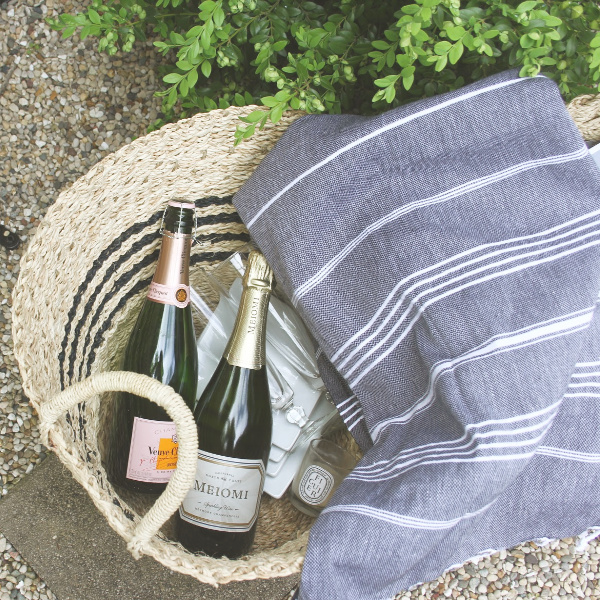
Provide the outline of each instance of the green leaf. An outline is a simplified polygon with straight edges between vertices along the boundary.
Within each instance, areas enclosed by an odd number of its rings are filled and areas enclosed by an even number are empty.
[[[539,2],[535,0],[527,0],[519,4],[515,10],[518,14],[521,14],[527,12],[531,10],[537,6]]]
[[[549,27],[557,27],[563,23],[562,19],[559,18],[555,16],[549,15],[543,18],[544,22],[545,20],[545,25]]]
[[[525,49],[533,47],[535,43],[533,39],[527,34],[525,34],[521,36],[520,41],[520,46]]]
[[[377,49],[380,50],[384,51],[389,49],[390,45],[390,44],[382,40],[375,40],[372,42],[372,46]]]
[[[177,84],[181,80],[183,76],[181,74],[175,73],[169,73],[163,77],[163,81],[166,83]]]
[[[255,123],[259,121],[265,114],[265,111],[259,110],[254,110],[246,116],[241,118],[244,122],[251,123]]]
[[[291,95],[290,94],[287,90],[281,90],[275,94],[275,99],[279,102],[287,102],[289,99]]]
[[[101,19],[97,11],[92,8],[88,9],[88,16],[90,21],[94,24],[99,24],[101,23]]]
[[[389,86],[389,87],[385,89],[384,97],[386,101],[387,102],[391,104],[395,98],[396,96],[396,90],[394,86]]]
[[[590,48],[596,48],[600,47],[600,33],[596,33],[596,35],[592,39],[590,42]]]
[[[275,107],[278,103],[278,101],[272,96],[266,96],[262,98],[261,99],[262,104],[270,108]]]
[[[199,25],[192,27],[186,34],[186,38],[196,37],[200,36],[204,29],[204,27],[200,25]]]
[[[188,50],[188,59],[192,61],[194,61],[199,57],[200,53],[200,45],[198,40],[196,39],[190,46]]]
[[[76,30],[76,26],[70,26],[65,28],[62,34],[61,39],[65,39],[73,35]]]
[[[491,39],[495,38],[499,35],[499,31],[495,29],[490,29],[483,34],[484,39]]]
[[[206,78],[210,77],[212,71],[212,67],[211,63],[207,60],[205,60],[201,65],[201,69],[202,73]]]
[[[170,91],[167,98],[167,106],[171,107],[172,106],[176,103],[177,99],[177,89],[174,85]]]
[[[440,55],[438,56],[444,55],[448,53],[452,46],[451,42],[446,41],[442,41],[435,44],[434,49],[435,54]]]
[[[413,15],[419,12],[420,8],[421,7],[416,4],[411,4],[404,6],[401,8],[402,12],[409,15]]]
[[[220,6],[215,9],[215,10],[213,14],[213,20],[216,27],[220,28],[223,24],[225,20],[225,14],[222,8]]]
[[[574,57],[577,52],[577,40],[572,37],[567,40],[565,52],[566,52],[567,57]]]
[[[316,48],[321,42],[326,35],[328,35],[326,31],[322,29],[314,29],[316,30],[309,31],[307,35],[307,39],[309,48]]]
[[[278,52],[284,49],[288,43],[288,41],[286,40],[282,40],[275,42],[272,46],[272,48],[274,52]]]
[[[461,26],[456,26],[452,27],[446,28],[446,32],[449,38],[454,41],[460,40],[464,35],[467,31]]]
[[[169,37],[173,44],[180,45],[184,45],[186,41],[184,37],[181,35],[173,31],[171,31]]]
[[[447,63],[448,56],[447,54],[445,55],[439,56],[437,61],[435,65],[435,71],[440,72],[446,67]]]
[[[404,54],[398,54],[396,57],[396,61],[400,67],[404,68],[412,64],[414,62],[413,61],[408,55]]]
[[[205,27],[200,37],[200,44],[201,46],[205,51],[209,49],[211,45],[211,36],[208,30],[209,29]]]
[[[270,114],[270,118],[273,123],[277,123],[281,119],[283,112],[284,109],[286,105],[284,103],[280,103],[271,110]]]
[[[255,130],[255,125],[251,125],[245,129],[242,136],[244,138],[242,139],[247,139],[251,137],[254,134]]]
[[[371,101],[374,103],[378,102],[379,101],[383,98],[385,94],[385,90],[383,89],[378,91],[377,91],[375,95],[373,97]]]
[[[209,110],[212,110],[218,108],[217,103],[211,98],[207,96],[204,96],[205,107]]]
[[[388,68],[389,68],[393,67],[396,60],[395,54],[391,51],[386,52],[386,64]]]
[[[448,58],[451,64],[456,64],[463,54],[464,50],[464,45],[460,41],[453,45],[452,49],[448,52]]]
[[[373,82],[379,87],[385,88],[396,83],[396,82],[400,76],[398,75],[389,75],[385,77],[378,79],[377,79]]]
[[[87,38],[90,34],[92,30],[92,25],[85,25],[80,32],[80,39],[83,40]]]
[[[187,81],[190,88],[193,88],[196,84],[198,80],[199,76],[198,75],[197,69],[193,69],[188,73],[187,77]]]
[[[180,82],[179,87],[179,91],[182,97],[186,97],[188,95],[189,91],[189,86],[187,80],[187,78],[183,78]]]
[[[328,44],[331,51],[337,54],[343,54],[346,50],[352,41],[350,38],[350,40],[346,37],[339,35],[330,38]]]

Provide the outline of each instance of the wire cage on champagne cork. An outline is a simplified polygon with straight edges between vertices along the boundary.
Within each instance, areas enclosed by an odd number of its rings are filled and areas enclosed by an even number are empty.
[[[176,198],[196,201],[198,243],[192,246],[190,277],[193,286],[196,267],[219,263],[248,242],[249,236],[230,200],[299,113],[285,113],[278,124],[271,124],[235,148],[233,135],[241,117],[258,107],[246,107],[212,111],[165,127],[135,141],[104,159],[59,196],[46,215],[22,260],[19,279],[13,295],[13,338],[25,392],[40,416],[40,427],[45,441],[84,488],[114,530],[121,535],[134,555],[148,554],[169,568],[214,585],[249,579],[281,577],[297,573],[301,568],[312,520],[292,507],[288,499],[263,498],[255,543],[251,554],[238,560],[218,559],[194,555],[169,538],[169,523],[162,524],[175,511],[193,477],[196,447],[195,426],[180,397],[167,387],[142,375],[114,373],[155,269],[160,243],[159,228],[166,201]],[[144,395],[166,407],[177,425],[181,448],[176,478],[154,506],[143,506],[138,498],[119,495],[106,478],[101,458],[106,444],[104,424],[110,410],[110,393],[122,389]],[[587,139],[600,140],[600,97],[587,96],[568,105],[572,116]],[[351,447],[352,439],[348,432],[342,442]]]

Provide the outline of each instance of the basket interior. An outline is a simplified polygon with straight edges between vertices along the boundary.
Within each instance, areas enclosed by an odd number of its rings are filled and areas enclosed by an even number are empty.
[[[156,500],[156,496],[132,493],[120,488],[113,488],[106,478],[102,457],[106,456],[108,424],[111,417],[114,394],[105,394],[86,403],[82,410],[73,411],[71,423],[83,419],[86,425],[85,448],[80,444],[77,449],[93,459],[87,460],[89,468],[96,477],[101,473],[103,483],[108,492],[118,498],[125,511],[131,511],[135,517],[143,516]],[[278,501],[263,493],[256,535],[252,552],[260,552],[281,546],[285,542],[295,539],[298,535],[308,531],[314,520],[293,507],[285,495]],[[118,317],[106,343],[96,359],[114,371],[119,368],[128,337],[146,294],[142,293],[126,304]],[[161,531],[169,539],[174,540],[174,516],[163,527]],[[198,276],[200,269],[190,271],[191,284],[200,289],[203,279]]]

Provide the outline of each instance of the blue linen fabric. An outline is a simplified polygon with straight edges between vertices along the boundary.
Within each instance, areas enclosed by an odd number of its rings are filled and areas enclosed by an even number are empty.
[[[319,344],[322,374],[346,423],[366,453],[312,527],[300,589],[301,600],[379,600],[434,577],[480,553],[540,537],[563,538],[600,524],[600,315],[596,307],[600,285],[600,175],[553,82],[544,77],[522,78],[508,71],[447,94],[410,104],[371,118],[345,115],[303,117],[294,123],[234,198],[235,206]]]

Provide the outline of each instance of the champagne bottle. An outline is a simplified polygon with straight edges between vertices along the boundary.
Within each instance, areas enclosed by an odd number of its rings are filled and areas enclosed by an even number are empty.
[[[197,351],[191,311],[189,281],[189,263],[194,221],[194,203],[170,201],[164,216],[163,238],[156,270],[147,295],[127,344],[122,365],[123,370],[146,374],[168,385],[181,395],[190,408],[194,409],[197,383]],[[144,398],[124,393],[116,396],[109,438],[107,472],[111,482],[134,492],[159,493],[164,490],[176,466],[177,448],[176,427],[164,409]]]
[[[235,558],[247,553],[253,543],[271,442],[272,418],[265,355],[266,320],[273,275],[262,254],[255,251],[250,254],[243,282],[243,291],[233,331],[217,368],[199,400],[194,413],[198,429],[199,441],[198,461],[195,482],[184,500],[176,517],[177,539],[189,550],[217,557],[225,556]]]

